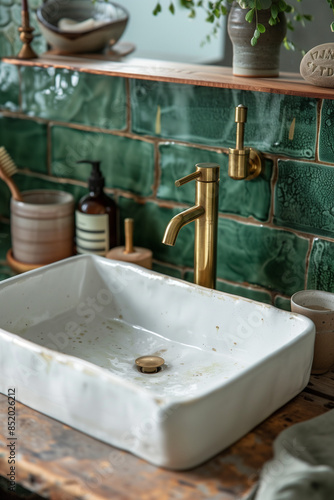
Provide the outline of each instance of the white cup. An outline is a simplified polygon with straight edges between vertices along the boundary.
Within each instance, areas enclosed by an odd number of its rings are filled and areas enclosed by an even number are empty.
[[[311,319],[314,323],[316,328],[316,332],[313,363],[311,373],[318,374],[326,373],[334,364],[334,293],[317,290],[304,290],[295,293],[291,298],[291,311],[304,315]]]

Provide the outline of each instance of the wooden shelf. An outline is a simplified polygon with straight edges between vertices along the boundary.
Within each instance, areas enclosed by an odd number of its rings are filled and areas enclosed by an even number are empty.
[[[315,98],[334,99],[334,89],[319,87],[307,84],[299,74],[291,73],[282,73],[279,78],[245,78],[233,76],[231,68],[216,66],[197,65],[127,57],[126,59],[114,60],[99,54],[89,55],[77,55],[73,56],[57,54],[49,51],[36,59],[28,60],[22,60],[15,57],[2,58],[4,62],[21,66],[50,67],[66,69],[81,72],[155,81],[169,82],[223,88],[238,89]]]

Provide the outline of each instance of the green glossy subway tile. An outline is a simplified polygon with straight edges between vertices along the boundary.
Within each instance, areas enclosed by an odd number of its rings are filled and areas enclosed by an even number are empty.
[[[6,26],[0,30],[0,57],[4,57],[12,55],[14,52],[12,46],[13,48],[13,46],[8,38],[8,34],[10,36],[16,35],[15,32],[15,28],[13,24]]]
[[[184,280],[191,283],[194,283],[194,272],[192,271],[188,271],[184,273]]]
[[[317,121],[317,108],[315,99],[267,93],[245,91],[234,89],[225,89],[139,80],[131,80],[131,95],[132,129],[137,133],[221,147],[233,147],[235,143],[235,107],[241,103],[248,107],[248,116],[245,134],[245,145],[255,147],[267,153],[285,154],[299,158],[314,158],[315,152]]]
[[[264,292],[255,290],[237,285],[230,284],[217,280],[216,281],[216,290],[243,297],[253,300],[269,304],[271,304],[271,297],[269,293]],[[185,280],[194,283],[194,271],[186,271],[184,278]]]
[[[247,217],[251,216],[260,221],[264,221],[268,220],[271,202],[271,181],[273,164],[271,160],[266,160],[263,174],[250,181],[242,180],[239,181],[231,179],[228,175],[226,167],[222,172],[220,184],[220,194],[219,209],[222,213],[239,215],[243,217]]]
[[[20,35],[18,29],[22,25],[21,13],[21,0],[0,0],[0,57],[17,55],[21,49],[22,43],[19,37]],[[30,24],[34,30],[34,38],[32,44],[33,49],[38,53],[44,52],[47,46],[43,37],[41,36],[34,11],[40,4],[40,0],[30,0],[29,4],[30,10]]]
[[[36,172],[47,173],[47,128],[45,124],[38,123],[32,120],[25,120],[17,118],[11,118],[5,117],[0,114],[0,146],[4,146],[16,164],[20,168],[27,168]]]
[[[333,101],[329,100],[323,100],[321,112],[321,116],[319,136],[319,160],[325,162],[334,164],[334,147],[333,143],[334,125],[334,105]]]
[[[118,188],[130,191],[145,196],[151,196],[154,179],[154,145],[149,142],[97,132],[88,132],[71,129],[64,127],[52,127],[52,173],[57,177],[65,177],[87,182],[91,171],[91,166],[87,164],[76,164],[80,160],[101,160],[101,169],[105,177],[106,186],[110,188]]]
[[[315,289],[334,292],[334,243],[332,242],[319,239],[315,239],[312,248],[309,263],[307,286],[308,289]]]
[[[9,217],[10,209],[10,202],[11,194],[9,189],[5,183],[1,178],[0,180],[0,215],[3,217]],[[17,176],[16,174],[13,178],[14,181],[17,182]]]
[[[173,216],[180,212],[180,210],[161,207],[154,203],[150,202],[143,204],[138,204],[134,200],[123,197],[119,197],[119,204],[121,224],[121,229],[124,225],[124,219],[130,217],[134,219],[134,244],[142,247],[151,249],[153,253],[153,258],[160,260],[164,262],[180,266],[186,266],[193,267],[194,239],[194,224],[189,224],[182,228],[178,236],[176,244],[174,247],[164,245],[162,242],[163,234],[168,223]]]
[[[87,193],[87,189],[82,186],[77,185],[63,182],[61,184],[56,178],[54,181],[26,175],[22,174],[17,174],[17,184],[21,191],[37,189],[63,190],[72,194],[76,202],[83,196]]]
[[[0,33],[4,27],[10,23],[11,19],[11,14],[10,3],[9,5],[1,1],[0,2]]]
[[[333,235],[334,227],[333,194],[334,172],[333,167],[317,164],[303,162],[285,161],[278,161],[278,179],[276,184],[275,193],[274,221],[278,225],[290,227],[306,232],[314,233],[318,235]]]
[[[217,163],[221,166],[220,175],[222,177],[224,169],[227,164],[227,155],[213,151],[204,150],[188,146],[179,145],[174,143],[168,143],[159,145],[160,167],[161,172],[159,185],[157,193],[158,198],[174,201],[192,204],[195,200],[195,183],[191,182],[179,187],[175,187],[175,181],[180,178],[194,172],[196,163],[203,163],[208,162]]]
[[[291,307],[290,300],[286,298],[280,296],[276,296],[275,299],[274,304],[277,308],[282,309],[287,311],[291,311]]]
[[[164,264],[158,263],[153,262],[153,267],[152,265],[153,270],[162,274],[166,275],[180,279],[182,278],[182,274],[180,270],[178,269]]]
[[[268,220],[271,198],[271,189],[272,161],[266,160],[264,174],[252,181],[235,181],[228,176],[228,158],[227,154],[174,144],[163,144],[159,146],[161,175],[157,196],[161,198],[191,204],[195,202],[195,183],[189,183],[179,187],[175,187],[175,180],[194,171],[196,163],[207,162],[219,163],[220,167],[219,206],[219,212],[239,215],[245,217],[251,216],[262,221]]]
[[[126,107],[126,96],[125,79],[116,77],[110,77],[70,71],[65,69],[45,68],[34,68],[26,67],[21,69],[22,87],[22,111],[31,116],[36,116],[48,119],[81,124],[109,129],[115,129],[120,130],[125,128],[127,112]]]
[[[217,280],[216,285],[216,289],[220,291],[235,295],[241,296],[249,299],[265,303],[270,304],[272,303],[270,294],[266,292],[231,284],[227,283]]]
[[[334,103],[330,100],[323,100],[322,108],[321,113],[320,130],[319,135],[319,160],[325,162],[334,163],[334,146],[333,142],[334,126]]]
[[[9,266],[0,264],[0,281],[2,281],[11,277],[15,276],[16,273],[13,272]]]
[[[0,261],[5,261],[6,257],[6,254],[8,250],[11,246],[10,225],[5,223],[0,223]],[[1,267],[0,268],[0,274],[3,271]]]
[[[4,63],[0,61],[0,109],[4,109],[12,111],[17,111],[19,108],[19,84],[18,69],[16,66]]]
[[[220,218],[218,228],[218,277],[227,280],[241,283],[245,282],[257,285],[289,295],[304,287],[306,260],[308,249],[308,240],[297,236],[287,231],[273,229],[266,227],[240,223]]]

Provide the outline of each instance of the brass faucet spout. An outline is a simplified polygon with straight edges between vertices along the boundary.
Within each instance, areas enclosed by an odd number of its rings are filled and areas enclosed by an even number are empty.
[[[162,242],[167,245],[174,246],[179,232],[182,227],[187,224],[193,221],[199,217],[204,214],[205,211],[203,207],[197,205],[192,207],[173,217],[168,224],[166,228]]]

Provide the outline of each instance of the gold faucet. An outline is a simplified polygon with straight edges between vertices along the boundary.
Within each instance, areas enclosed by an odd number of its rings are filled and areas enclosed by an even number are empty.
[[[181,227],[195,220],[194,276],[195,283],[209,288],[215,288],[216,280],[217,240],[218,205],[219,172],[220,166],[215,163],[198,163],[196,167],[196,171],[176,181],[174,185],[178,187],[192,180],[196,180],[196,198],[195,205],[172,218],[166,228],[162,242],[167,245],[174,246]],[[235,110],[235,120],[237,124],[236,139],[236,148],[229,148],[229,162],[228,175],[232,178],[238,180],[244,179],[249,180],[256,178],[263,170],[264,162],[261,152],[254,148],[244,147],[244,128],[247,117],[247,107],[240,104]]]
[[[192,180],[196,180],[196,192],[195,205],[172,218],[167,226],[162,242],[167,245],[174,246],[178,233],[183,226],[195,220],[194,274],[194,280],[196,284],[210,288],[215,288],[216,276],[217,242],[218,204],[219,180],[219,165],[215,163],[198,163],[196,166],[196,171],[176,181],[175,184],[178,187]]]

